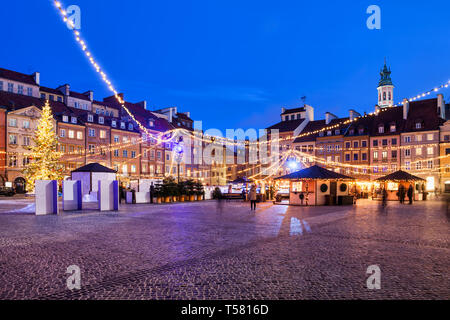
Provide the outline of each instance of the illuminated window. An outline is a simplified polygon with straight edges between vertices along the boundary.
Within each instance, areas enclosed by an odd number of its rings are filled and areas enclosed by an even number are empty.
[[[408,160],[407,162],[406,160],[405,165],[406,170],[411,170],[410,162]]]
[[[435,189],[435,178],[433,177],[427,177],[426,180],[426,187],[427,191],[434,191]]]

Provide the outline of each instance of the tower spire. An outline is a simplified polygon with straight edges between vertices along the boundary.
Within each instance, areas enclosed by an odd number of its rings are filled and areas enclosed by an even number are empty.
[[[378,90],[378,105],[381,107],[385,107],[393,105],[393,92],[394,86],[392,82],[391,75],[391,69],[387,67],[387,60],[385,56],[384,61],[384,65],[380,73],[380,78],[377,90]]]

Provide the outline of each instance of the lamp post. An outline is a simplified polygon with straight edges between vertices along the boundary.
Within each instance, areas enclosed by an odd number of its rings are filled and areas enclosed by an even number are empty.
[[[175,160],[177,163],[177,169],[178,183],[180,183],[180,165],[182,161],[183,157],[183,153],[184,151],[183,147],[179,142],[178,144],[175,148]]]

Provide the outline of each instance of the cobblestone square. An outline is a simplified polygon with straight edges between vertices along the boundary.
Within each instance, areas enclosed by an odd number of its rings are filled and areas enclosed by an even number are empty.
[[[256,212],[251,212],[249,204],[235,201],[223,202],[221,206],[213,201],[178,203],[166,205],[122,205],[119,212],[102,213],[88,209],[81,212],[64,212],[57,216],[33,216],[33,200],[1,198],[0,203],[0,299],[450,299],[450,258],[449,251],[450,217],[447,212],[445,202],[437,201],[418,202],[411,206],[391,202],[385,211],[380,210],[379,202],[361,199],[355,207],[291,207],[269,203],[259,204]],[[75,264],[81,268],[81,290],[68,290],[66,268]],[[369,265],[378,265],[381,270],[381,290],[369,290],[365,282],[369,276],[366,272]]]

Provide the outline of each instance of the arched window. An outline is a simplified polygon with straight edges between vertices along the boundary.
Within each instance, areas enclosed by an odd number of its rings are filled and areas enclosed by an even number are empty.
[[[386,101],[386,92],[383,92],[383,100]]]
[[[389,100],[391,100],[391,92],[388,93]]]

